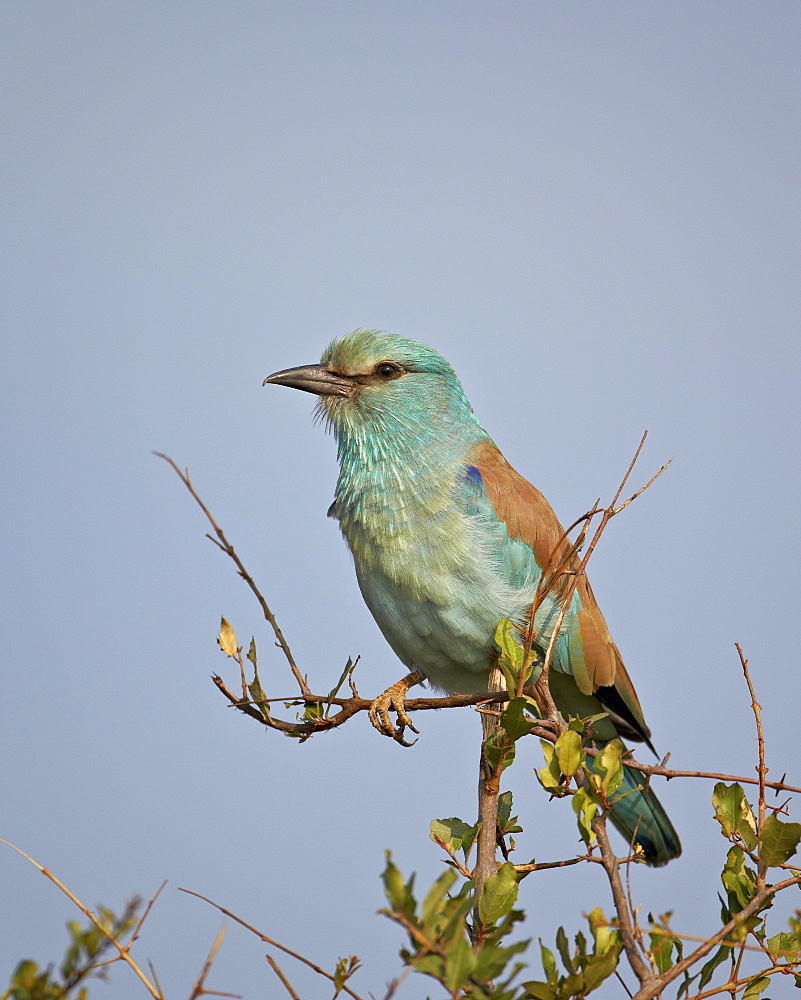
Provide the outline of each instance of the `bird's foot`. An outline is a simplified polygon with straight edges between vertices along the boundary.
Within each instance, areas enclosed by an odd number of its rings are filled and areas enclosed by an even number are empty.
[[[409,747],[414,744],[404,741],[404,732],[407,727],[414,733],[418,733],[405,709],[405,697],[408,690],[413,686],[422,682],[425,678],[419,671],[415,671],[391,686],[373,701],[368,711],[370,722],[378,732],[395,740],[403,746]],[[394,726],[389,716],[390,711],[395,711],[398,728]]]

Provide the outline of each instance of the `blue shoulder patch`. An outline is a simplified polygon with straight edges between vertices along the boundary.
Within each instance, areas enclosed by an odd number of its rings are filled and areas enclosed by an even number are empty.
[[[464,465],[460,471],[458,481],[458,501],[464,512],[471,517],[486,512],[487,499],[479,469],[472,465]]]

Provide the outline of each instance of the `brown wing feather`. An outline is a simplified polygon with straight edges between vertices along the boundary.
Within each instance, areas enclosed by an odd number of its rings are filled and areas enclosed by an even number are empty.
[[[545,497],[509,464],[494,444],[486,442],[475,448],[471,463],[478,469],[491,504],[498,518],[504,522],[510,537],[530,544],[539,567],[553,567],[566,560],[569,547],[559,520]],[[575,659],[579,668],[576,672],[576,681],[582,693],[591,694],[600,686],[614,686],[627,706],[646,732],[642,710],[634,688],[587,579],[583,576],[577,587],[582,607],[578,615],[578,622],[581,652]],[[569,577],[562,573],[553,589],[558,594],[564,592]],[[578,569],[578,559],[573,557],[567,561],[566,569]],[[579,669],[582,661],[585,669]]]
[[[478,469],[491,504],[498,518],[505,523],[510,537],[523,541],[531,547],[538,565],[542,568],[547,567],[551,558],[561,558],[567,550],[562,527],[555,513],[543,494],[522,477],[506,460],[496,446],[488,441],[476,446],[470,463]]]

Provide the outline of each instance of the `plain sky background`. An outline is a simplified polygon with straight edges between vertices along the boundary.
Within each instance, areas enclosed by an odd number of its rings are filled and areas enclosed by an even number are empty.
[[[482,422],[515,466],[547,495],[565,523],[612,493],[644,429],[651,433],[633,485],[676,456],[665,476],[609,528],[590,570],[594,588],[642,699],[657,748],[677,767],[754,774],[754,724],[733,643],[747,651],[764,711],[771,774],[799,782],[799,280],[801,252],[801,5],[795,0],[704,2],[318,2],[48,2],[5,0],[0,9],[2,140],[3,695],[0,710],[0,832],[54,871],[87,903],[115,906],[170,881],[143,931],[137,955],[153,960],[169,997],[187,996],[222,918],[178,886],[204,893],[325,967],[354,952],[365,961],[353,987],[379,996],[397,970],[401,931],[378,915],[384,849],[426,886],[442,867],[427,830],[432,817],[473,817],[479,721],[467,711],[423,715],[419,743],[408,751],[370,731],[366,718],[300,746],[229,710],[208,676],[238,676],[214,644],[221,613],[260,648],[263,679],[274,695],[294,691],[257,606],[225,557],[203,537],[207,525],[176,476],[150,449],[163,450],[190,469],[195,483],[264,591],[315,690],[328,691],[349,655],[361,654],[361,693],[374,695],[402,674],[362,602],[337,524],[325,517],[336,475],[334,442],[310,422],[311,396],[260,383],[273,370],[316,361],[329,339],[364,325],[430,342],[453,363]],[[631,888],[645,915],[673,908],[675,929],[701,936],[714,924],[725,843],[714,830],[708,783],[679,780],[659,789],[684,842],[684,856],[664,870],[634,870]],[[0,989],[19,958],[59,959],[75,908],[21,857],[1,849]],[[574,934],[591,905],[611,906],[601,872],[583,867],[530,877],[520,888],[528,935],[551,942],[559,922]],[[518,860],[568,858],[579,848],[572,809],[547,799],[531,775],[542,759],[533,739],[509,776],[524,827]],[[283,995],[258,942],[232,923],[208,986],[253,998]],[[97,997],[143,997],[129,971],[117,966]],[[286,959],[280,964],[307,998],[331,992]],[[409,980],[401,997],[439,996],[428,981]],[[772,931],[784,930],[789,903],[778,907]]]

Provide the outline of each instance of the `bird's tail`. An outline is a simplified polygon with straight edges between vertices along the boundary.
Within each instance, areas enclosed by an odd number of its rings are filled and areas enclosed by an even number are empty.
[[[681,854],[681,846],[677,833],[653,790],[641,791],[645,780],[642,773],[625,767],[624,778],[611,806],[610,819],[629,844],[639,844],[649,865],[657,867],[664,865]]]

